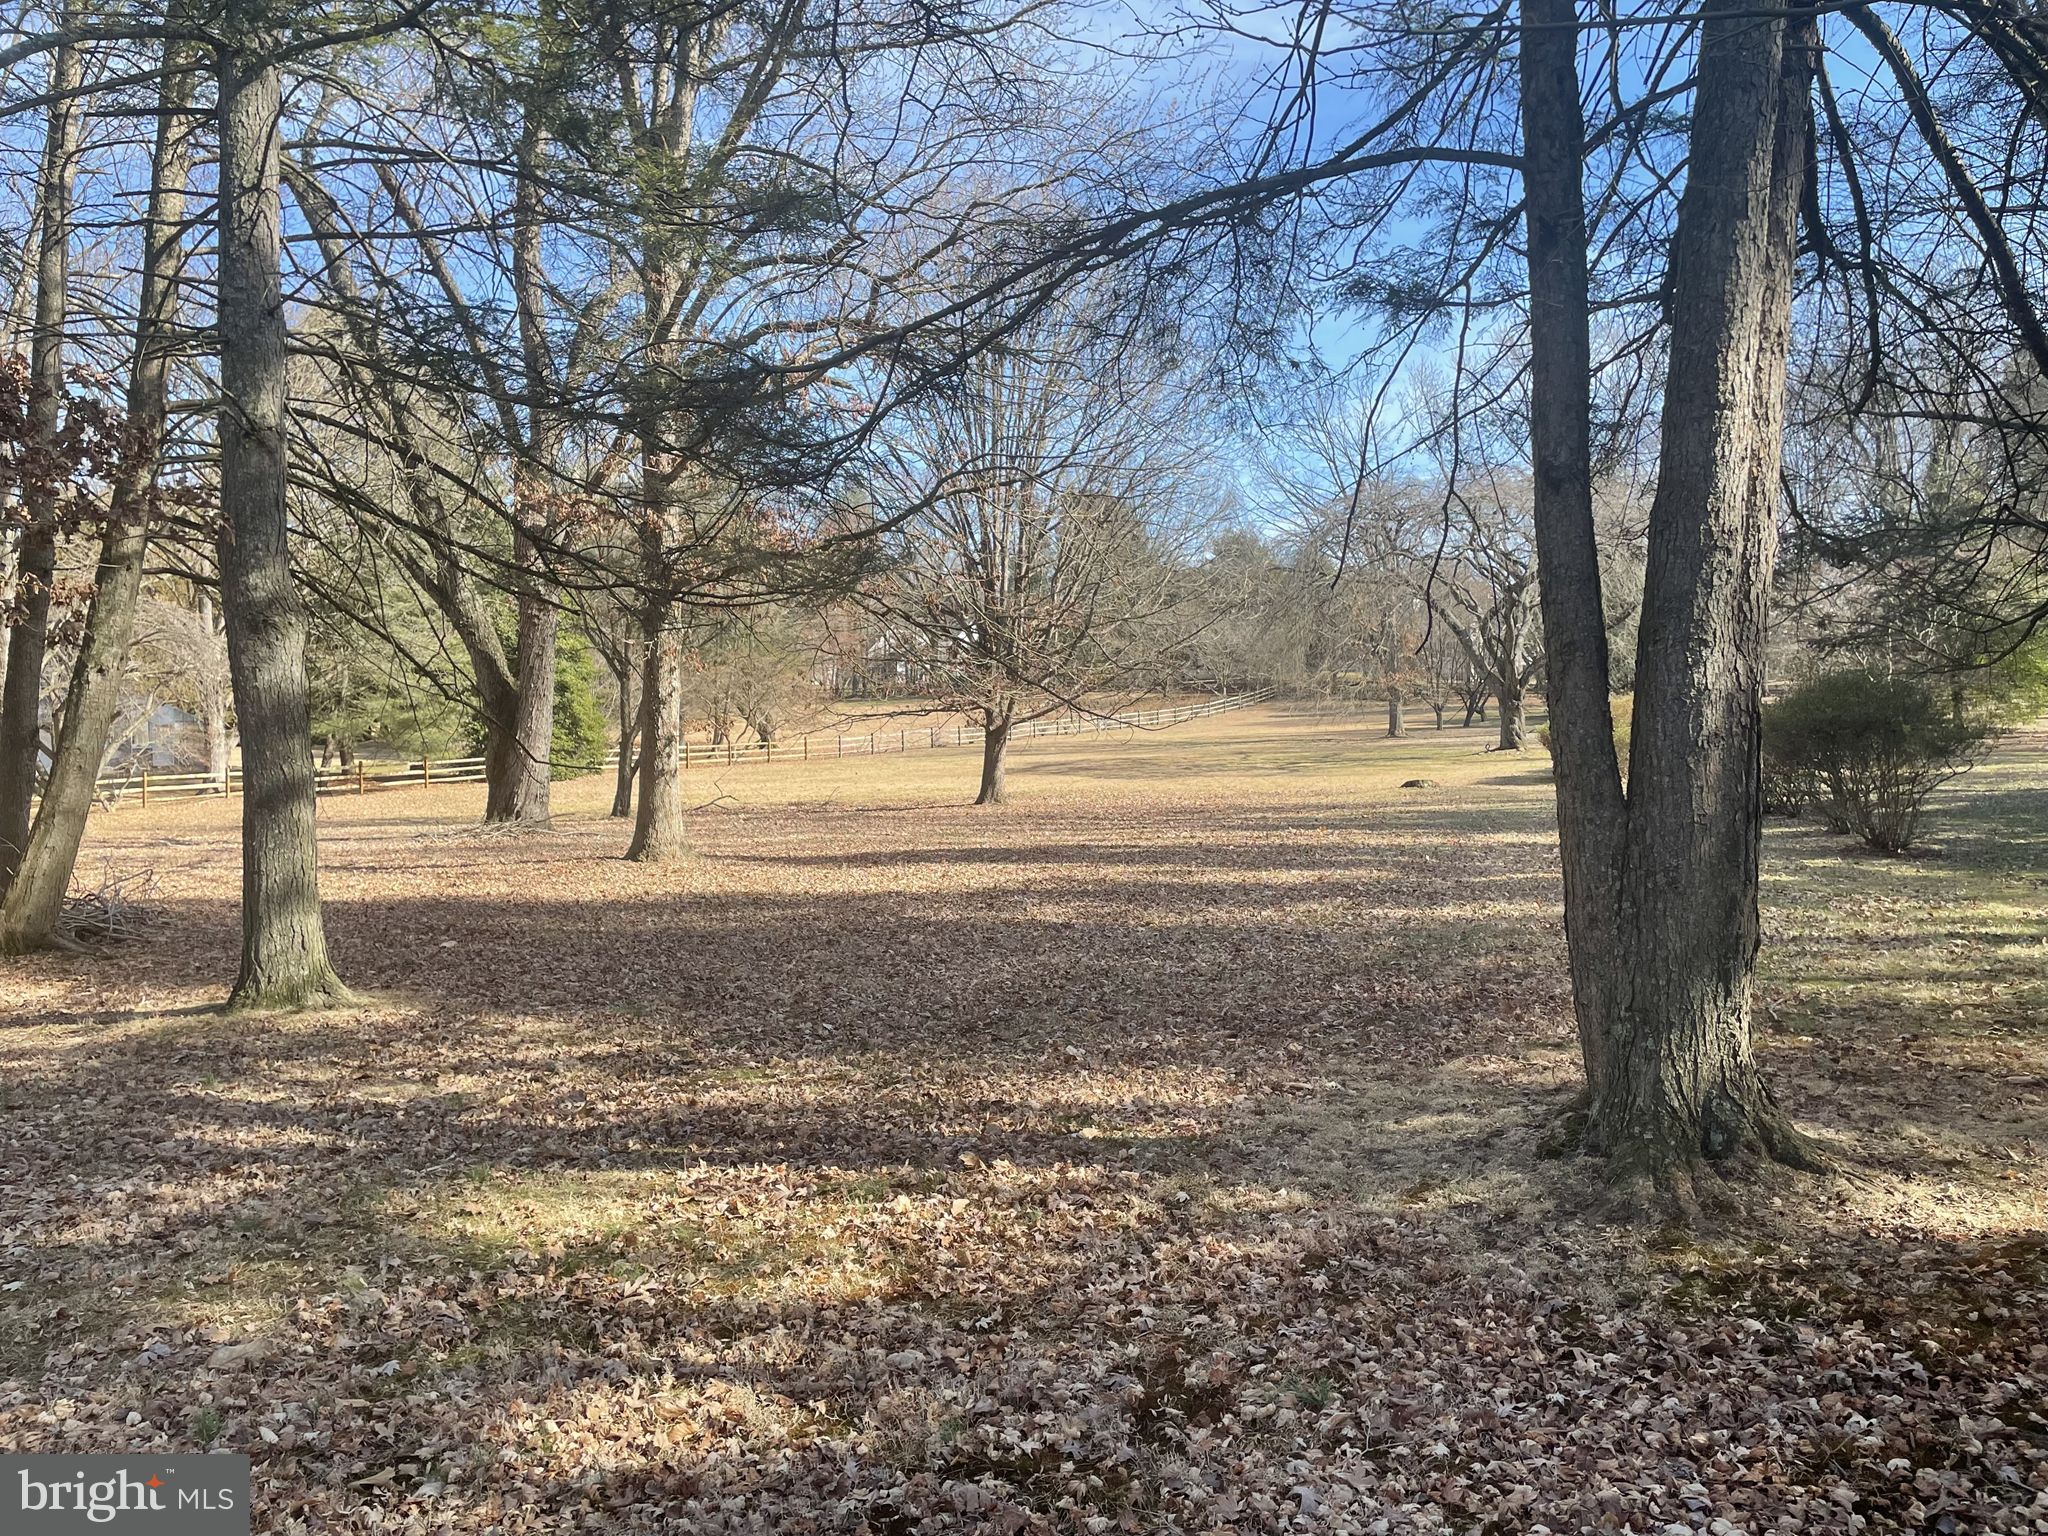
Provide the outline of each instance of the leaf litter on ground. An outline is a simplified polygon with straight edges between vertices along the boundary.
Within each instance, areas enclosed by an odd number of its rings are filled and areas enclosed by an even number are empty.
[[[164,944],[9,962],[0,979],[0,1450],[235,1450],[255,1458],[258,1531],[1115,1532],[2048,1531],[2048,1253],[2043,1244],[2042,835],[1998,818],[2048,782],[2048,763],[2016,757],[1956,793],[1952,857],[1908,871],[1854,860],[1817,828],[1773,829],[1762,1046],[1786,1101],[1836,1152],[1842,1174],[1730,1187],[1694,1229],[1642,1231],[1597,1220],[1598,1169],[1534,1155],[1575,1081],[1545,784],[1480,753],[1481,732],[1380,744],[1368,723],[1271,712],[1184,728],[1124,753],[1054,744],[1018,753],[1018,806],[991,814],[958,803],[966,753],[750,780],[679,869],[624,866],[599,783],[568,784],[555,838],[474,837],[465,790],[324,805],[330,932],[361,1009],[228,1022],[207,1013],[234,961],[233,824],[222,807],[101,818],[92,837],[106,857],[155,867]],[[1423,768],[1440,786],[1426,803],[1397,785]]]

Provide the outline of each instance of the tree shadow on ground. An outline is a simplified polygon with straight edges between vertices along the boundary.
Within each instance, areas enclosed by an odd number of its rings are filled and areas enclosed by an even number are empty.
[[[1946,1115],[1937,1168],[1990,1233],[2019,1230],[2025,1192],[1994,1208],[1973,1172],[2043,1117],[1992,1092],[1998,1057],[1924,1050],[1901,1072],[1871,1032],[1901,1016],[1828,1009],[1788,970],[1765,1054],[1797,1114],[1879,1157],[1851,1180],[1786,1184],[1787,1210],[1740,1206],[1728,1242],[1636,1241],[1573,1216],[1597,1170],[1535,1160],[1536,1131],[1576,1080],[1543,807],[1366,806],[1333,798],[1253,814],[1151,817],[1149,841],[1112,813],[755,812],[708,829],[692,870],[658,876],[603,858],[619,829],[595,823],[519,843],[413,837],[414,860],[388,860],[397,831],[341,829],[329,934],[363,1009],[227,1020],[194,1013],[188,993],[233,968],[236,907],[197,888],[166,902],[160,937],[96,964],[49,956],[20,971],[52,991],[0,1033],[0,1212],[11,1291],[0,1296],[0,1446],[114,1449],[156,1433],[189,1450],[203,1390],[228,1446],[257,1456],[264,1529],[316,1518],[364,1528],[438,1508],[464,1529],[984,1531],[1263,1526],[1306,1509],[1436,1510],[1439,1523],[1650,1526],[1655,1490],[1728,1482],[1730,1521],[1824,1531],[1848,1517],[1904,1524],[1925,1473],[1996,1489],[2001,1384],[2024,1366],[2040,1256],[1927,1231],[1925,1191],[1888,1209],[1873,1188],[1904,1189],[1886,1127]],[[1799,1432],[1717,1472],[1727,1400],[1802,1403]],[[2002,829],[2029,802],[1992,794],[1953,811],[1968,852],[1932,877],[1998,875]],[[1836,887],[1802,873],[1789,957],[1835,919]],[[1885,882],[1789,828],[1770,838],[1866,896]],[[1679,1406],[1635,1408],[1638,1380]],[[1878,1402],[1907,1389],[1925,1419]],[[1916,986],[1950,978],[1916,954]]]

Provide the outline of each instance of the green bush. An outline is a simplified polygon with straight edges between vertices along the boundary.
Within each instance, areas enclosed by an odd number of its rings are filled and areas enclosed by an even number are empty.
[[[1832,826],[1854,833],[1874,850],[1893,854],[1912,845],[1926,804],[1935,789],[1973,765],[1987,736],[1984,726],[1956,715],[1923,681],[1902,677],[1879,677],[1859,670],[1818,676],[1764,709],[1764,762],[1766,802],[1825,798],[1823,812]]]

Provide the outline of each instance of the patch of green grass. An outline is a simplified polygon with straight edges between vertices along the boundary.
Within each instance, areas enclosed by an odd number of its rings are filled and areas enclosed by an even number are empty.
[[[1343,1383],[1333,1376],[1316,1375],[1308,1377],[1290,1376],[1284,1378],[1276,1385],[1299,1406],[1319,1411],[1335,1400],[1342,1388]]]

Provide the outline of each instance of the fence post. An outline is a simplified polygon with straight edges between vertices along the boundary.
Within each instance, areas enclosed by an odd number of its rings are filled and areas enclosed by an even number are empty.
[[[431,761],[423,756],[422,763],[423,787],[429,787],[431,783]]]
[[[802,752],[802,760],[808,761],[808,733],[801,738]]]
[[[149,777],[147,767],[141,773],[141,806],[146,809],[148,800]]]
[[[766,763],[772,766],[773,756],[773,743],[771,739],[764,743],[764,754]]]
[[[899,752],[907,751],[907,729],[903,730],[899,730]]]
[[[844,740],[843,734],[836,737],[836,756],[843,759],[844,753],[843,746]]]
[[[358,795],[366,794],[366,770],[364,760],[359,757],[356,764],[358,772]]]
[[[683,741],[683,765],[686,771],[690,765],[690,747],[686,736]]]
[[[224,764],[223,770],[222,789],[223,798],[231,796],[231,767]]]

